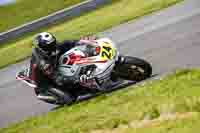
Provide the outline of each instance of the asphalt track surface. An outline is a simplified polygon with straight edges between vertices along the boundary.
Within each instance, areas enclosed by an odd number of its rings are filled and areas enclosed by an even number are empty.
[[[200,67],[200,0],[187,0],[186,1],[164,10],[128,23],[119,26],[104,32],[102,36],[107,36],[112,38],[117,44],[122,54],[138,57],[145,59],[151,63],[153,67],[153,74],[162,74],[182,68],[195,67]],[[11,66],[1,70],[0,71],[0,128],[9,126],[8,125],[36,115],[41,115],[52,110],[56,106],[48,104],[42,102],[36,99],[33,91],[26,85],[15,80],[15,76],[16,72],[28,65],[28,60],[19,63]]]

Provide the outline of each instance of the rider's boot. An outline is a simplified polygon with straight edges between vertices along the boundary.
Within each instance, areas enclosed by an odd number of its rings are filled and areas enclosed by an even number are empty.
[[[64,92],[62,90],[54,88],[50,88],[48,91],[57,97],[58,102],[61,104],[67,104],[68,105],[74,102],[75,100],[76,99],[69,94],[70,93]]]
[[[71,104],[74,100],[68,93],[64,93],[64,92],[58,89],[54,88],[51,88],[49,89],[45,92],[40,92],[37,96],[37,98],[43,101],[45,101],[49,103],[60,104]]]
[[[57,99],[56,97],[52,95],[49,95],[41,93],[37,95],[37,98],[40,100],[49,102],[54,103],[58,100]]]

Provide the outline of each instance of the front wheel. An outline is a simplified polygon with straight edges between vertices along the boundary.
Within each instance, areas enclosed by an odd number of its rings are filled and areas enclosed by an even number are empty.
[[[152,73],[152,68],[150,64],[146,61],[135,57],[125,56],[120,58],[124,60],[120,62],[116,65],[115,70],[115,74],[116,74],[121,78],[129,80],[138,81],[140,81],[146,79],[150,77]]]

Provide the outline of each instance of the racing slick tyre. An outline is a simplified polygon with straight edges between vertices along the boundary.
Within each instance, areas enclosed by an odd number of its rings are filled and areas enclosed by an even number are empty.
[[[120,56],[121,60],[118,64],[115,70],[115,71],[120,78],[123,78],[129,80],[137,81],[141,81],[148,78],[152,75],[152,68],[150,64],[146,61],[135,57],[125,56]]]

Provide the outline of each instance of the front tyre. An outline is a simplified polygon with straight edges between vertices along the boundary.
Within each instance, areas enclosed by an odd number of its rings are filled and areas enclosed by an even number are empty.
[[[117,75],[121,78],[129,80],[138,81],[144,80],[148,78],[152,75],[152,68],[150,64],[146,61],[135,57],[125,56],[124,56],[120,58],[124,60],[121,60],[116,66],[115,71]]]

